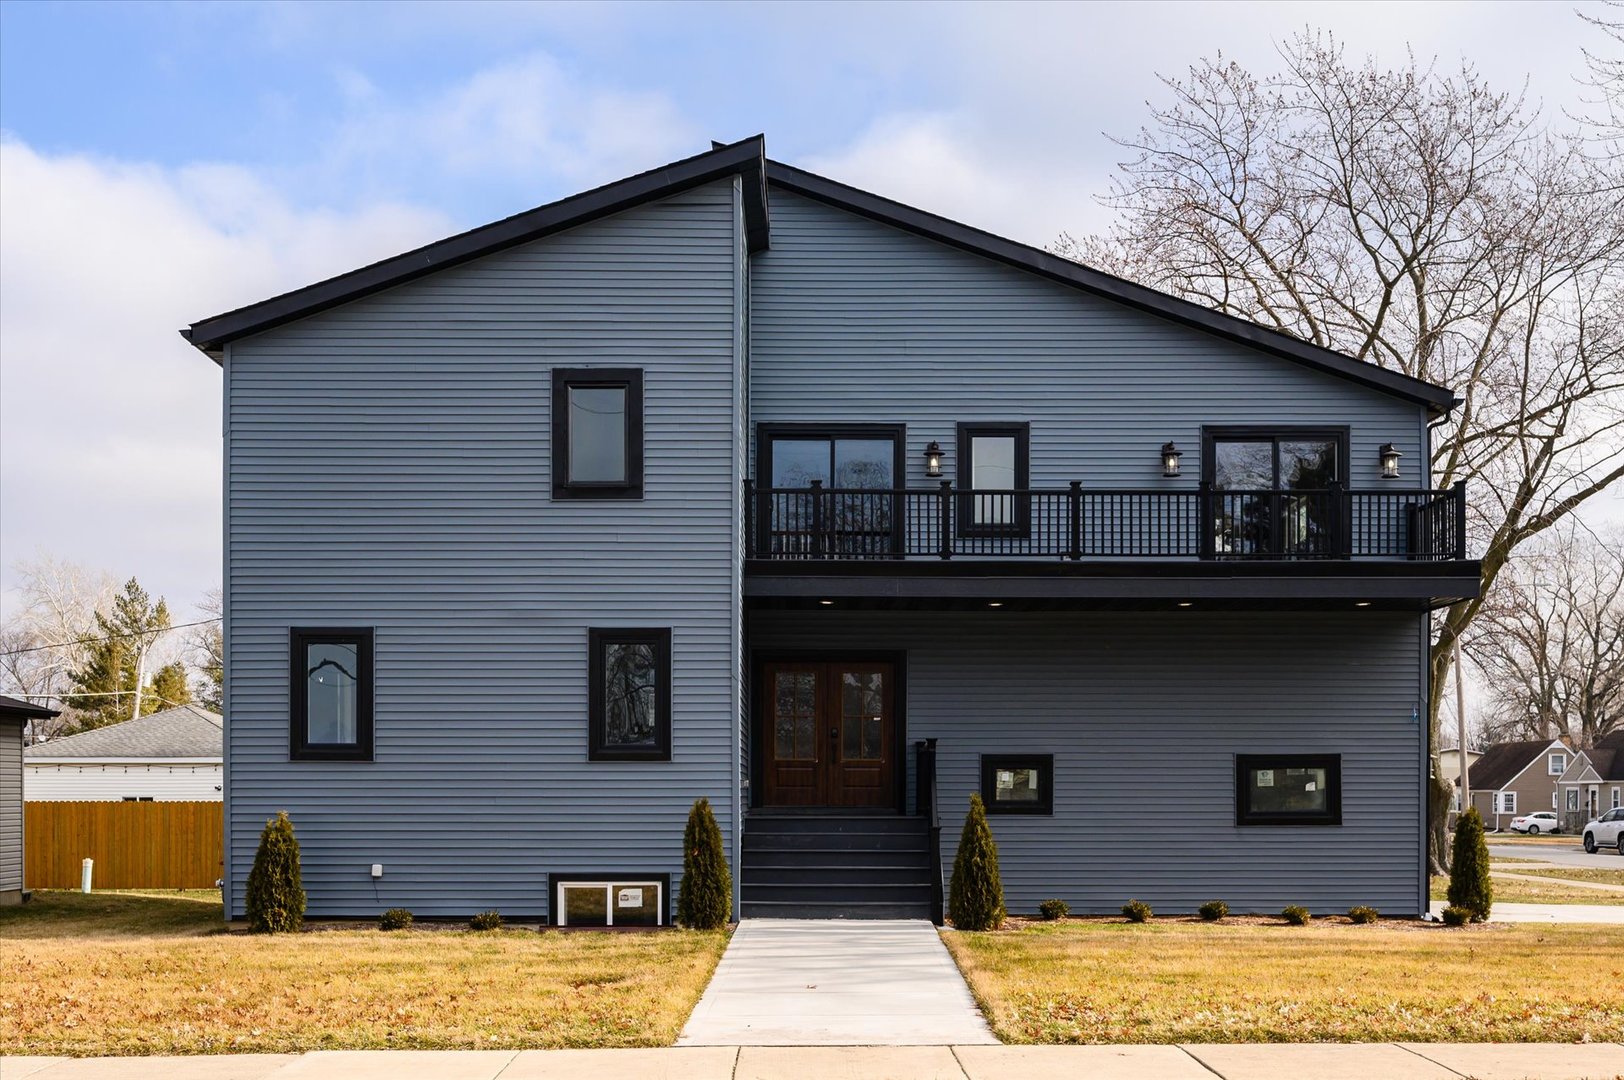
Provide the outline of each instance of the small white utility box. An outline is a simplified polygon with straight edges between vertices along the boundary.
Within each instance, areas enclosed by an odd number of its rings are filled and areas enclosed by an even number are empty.
[[[383,864],[371,864],[371,877],[374,879],[378,879],[382,878],[384,871]]]

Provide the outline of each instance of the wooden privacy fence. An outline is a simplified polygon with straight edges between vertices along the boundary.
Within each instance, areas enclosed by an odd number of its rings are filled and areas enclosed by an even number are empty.
[[[82,859],[94,859],[93,887],[98,889],[211,888],[222,874],[222,802],[136,802],[89,801],[83,802],[25,802],[25,885],[29,888],[79,888]]]

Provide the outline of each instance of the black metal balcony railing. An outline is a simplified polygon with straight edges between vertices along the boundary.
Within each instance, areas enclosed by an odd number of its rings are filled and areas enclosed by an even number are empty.
[[[815,482],[805,489],[757,489],[746,481],[749,557],[762,559],[1033,558],[1076,560],[1095,558],[1460,560],[1465,558],[1465,485],[1443,490],[1399,490],[1219,491],[1203,483],[1196,491],[1084,490],[1078,482],[1063,490],[956,490],[947,481],[935,489],[831,489]]]

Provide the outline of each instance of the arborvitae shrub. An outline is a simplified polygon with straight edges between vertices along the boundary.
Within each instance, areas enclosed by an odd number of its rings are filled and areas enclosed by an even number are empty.
[[[1472,921],[1487,921],[1492,907],[1492,887],[1482,818],[1474,807],[1459,815],[1453,843],[1451,868],[1447,897],[1450,905],[1467,909],[1472,913]]]
[[[1287,924],[1295,926],[1307,925],[1311,918],[1310,911],[1305,907],[1298,905],[1292,905],[1282,909],[1281,916]]]
[[[1064,900],[1056,898],[1043,901],[1039,906],[1039,911],[1044,920],[1055,921],[1063,919],[1069,914],[1069,906]]]
[[[1136,899],[1132,899],[1121,907],[1122,914],[1129,922],[1142,923],[1146,922],[1152,917],[1153,913],[1151,906]]]
[[[1451,905],[1443,909],[1441,913],[1442,920],[1448,927],[1461,927],[1474,920],[1475,914],[1471,909]]]
[[[412,925],[414,917],[411,911],[401,908],[392,908],[384,911],[379,917],[379,928],[383,931],[392,931],[406,929]]]
[[[503,918],[497,910],[486,910],[478,913],[471,917],[469,924],[469,928],[474,931],[491,931],[500,929],[503,924]]]
[[[950,890],[948,915],[956,929],[968,931],[994,930],[1001,926],[1006,914],[999,870],[997,849],[980,795],[973,793],[955,858]]]
[[[1356,924],[1369,924],[1374,923],[1380,918],[1378,909],[1367,906],[1356,906],[1349,909],[1347,914],[1350,921]]]
[[[693,804],[684,832],[684,868],[678,903],[678,922],[691,929],[712,930],[725,927],[731,914],[732,887],[730,871],[726,861],[721,833],[707,799],[702,797]]]
[[[273,933],[298,931],[302,927],[307,895],[302,887],[299,846],[286,811],[280,811],[265,826],[247,883],[245,901],[246,917],[251,931]]]
[[[1202,904],[1197,911],[1204,921],[1215,922],[1220,920],[1228,914],[1229,910],[1226,903],[1220,900],[1213,900]]]

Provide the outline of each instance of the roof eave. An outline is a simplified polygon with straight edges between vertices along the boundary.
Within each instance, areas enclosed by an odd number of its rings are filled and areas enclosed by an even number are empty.
[[[1445,415],[1459,402],[1449,389],[1350,357],[1259,325],[1105,273],[1042,250],[769,159],[766,179],[791,191],[908,231],[1048,278],[1169,319],[1358,382],[1425,406],[1433,417]]]
[[[739,175],[743,181],[746,240],[751,251],[762,250],[769,242],[764,136],[758,135],[482,226],[326,280],[257,303],[196,322],[179,332],[188,342],[221,364],[226,344],[484,256],[733,175]]]

